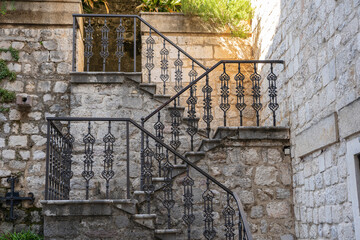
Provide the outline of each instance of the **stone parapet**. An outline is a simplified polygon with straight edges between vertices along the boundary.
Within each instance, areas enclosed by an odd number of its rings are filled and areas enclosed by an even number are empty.
[[[46,26],[54,26],[58,25],[67,26],[72,26],[73,22],[72,14],[82,13],[81,0],[45,0],[41,1],[37,0],[17,0],[15,1],[5,1],[1,2],[6,6],[7,10],[6,14],[0,16],[0,24],[19,25],[39,25],[43,27]]]

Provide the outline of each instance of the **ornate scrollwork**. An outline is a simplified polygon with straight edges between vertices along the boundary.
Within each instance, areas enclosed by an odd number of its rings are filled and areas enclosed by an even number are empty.
[[[86,199],[90,198],[89,197],[89,181],[94,177],[93,166],[93,156],[94,152],[93,147],[95,142],[95,138],[94,137],[91,133],[91,124],[89,121],[88,126],[88,133],[83,139],[83,141],[85,145],[85,149],[84,162],[83,160],[84,165],[84,169],[82,173],[83,178],[86,180]]]
[[[221,83],[221,99],[220,108],[224,113],[224,126],[226,126],[226,114],[229,109],[230,109],[229,99],[229,82],[230,78],[228,74],[226,72],[226,67],[224,62],[223,67],[223,73],[221,74],[219,78]]]
[[[168,150],[166,152],[166,162],[163,164],[162,169],[164,173],[165,181],[163,190],[164,194],[164,198],[163,203],[164,207],[167,209],[168,215],[168,220],[167,218],[168,223],[168,227],[170,230],[171,226],[171,217],[170,212],[171,214],[171,209],[174,207],[175,203],[173,196],[173,192],[172,187],[173,186],[172,181],[172,173],[174,166],[170,163],[169,159]]]
[[[195,216],[193,212],[193,192],[192,188],[194,184],[194,180],[190,177],[189,172],[189,168],[188,166],[186,176],[183,181],[182,183],[184,187],[184,196],[183,194],[184,200],[184,209],[183,220],[187,226],[187,231],[188,239],[190,240],[191,226],[195,219]]]
[[[274,74],[273,69],[273,64],[271,64],[271,71],[267,77],[267,78],[269,82],[269,96],[270,100],[269,107],[270,109],[273,113],[273,125],[276,126],[276,111],[279,107],[279,105],[277,102],[277,88],[276,84],[277,76]]]
[[[145,193],[146,197],[147,207],[147,212],[150,213],[150,206],[151,196],[154,192],[155,188],[152,179],[152,170],[153,166],[152,161],[152,157],[155,155],[149,146],[149,138],[150,137],[146,136],[146,146],[143,153],[144,155],[144,160],[143,179],[144,177],[143,189]]]
[[[108,133],[104,136],[103,140],[105,145],[104,154],[104,169],[102,172],[102,176],[106,181],[106,198],[109,198],[109,181],[113,178],[115,174],[113,170],[113,160],[114,156],[113,155],[114,151],[113,150],[114,146],[115,138],[111,132],[111,123],[109,120]]]
[[[103,59],[103,71],[105,72],[106,59],[108,58],[109,54],[108,48],[109,46],[109,39],[108,35],[110,30],[108,26],[107,27],[107,22],[106,17],[104,23],[104,24],[101,29],[102,38],[101,39],[101,48],[100,55]]]
[[[163,146],[159,143],[157,141],[155,145],[156,147],[154,158],[158,161],[159,171],[159,176],[161,176],[161,170],[162,162],[165,158],[165,153],[164,155]],[[161,121],[160,111],[158,114],[158,121],[154,124],[154,128],[156,133],[156,137],[162,141],[163,141],[164,137],[163,135],[165,126],[164,125]]]
[[[252,80],[252,84],[253,102],[252,107],[256,112],[257,122],[257,126],[259,126],[259,112],[262,108],[261,97],[261,92],[260,85],[261,75],[257,73],[256,63],[255,65],[254,63],[254,72],[250,77],[251,82]]]
[[[91,19],[89,18],[87,27],[86,25],[85,28],[85,34],[86,34],[85,38],[85,42],[84,57],[86,58],[87,66],[87,71],[89,71],[90,58],[93,56],[93,52],[92,51],[93,47],[92,43],[93,37],[94,29],[91,24]]]
[[[175,67],[175,86],[174,88],[176,92],[178,92],[183,88],[182,83],[183,71],[182,73],[183,62],[180,57],[180,51],[178,51],[178,57],[175,61],[174,63]]]
[[[210,76],[206,75],[206,83],[202,89],[204,98],[203,100],[204,102],[204,112],[203,119],[204,121],[207,125],[207,132],[208,138],[210,135],[210,125],[213,120],[213,116],[211,111],[212,107],[212,103],[211,94],[213,90],[211,86],[209,84],[209,77]]]
[[[190,89],[190,95],[186,102],[188,105],[188,127],[186,131],[190,136],[191,138],[190,142],[191,146],[191,150],[192,152],[194,148],[193,145],[193,138],[196,133],[197,133],[198,129],[198,122],[196,118],[196,106],[197,102],[196,89],[196,85],[193,85]],[[192,82],[196,79],[197,75],[197,73],[194,68],[194,61],[192,64],[192,70],[189,72],[190,82]]]
[[[235,226],[234,221],[235,210],[231,207],[230,202],[230,196],[231,195],[227,194],[227,204],[224,210],[223,209],[223,214],[225,221],[225,234],[226,240],[234,240],[235,235],[234,230],[235,230],[234,227]]]
[[[165,96],[166,88],[166,83],[169,79],[168,68],[168,58],[169,52],[165,45],[165,40],[164,38],[163,47],[160,52],[161,58],[161,73],[160,78],[163,82],[163,93]]]
[[[213,209],[213,204],[214,194],[210,189],[210,183],[208,178],[207,181],[207,188],[203,194],[202,196],[204,201],[204,216],[205,228],[203,233],[204,237],[208,240],[211,240],[215,238],[216,234],[216,232],[214,228]]]
[[[62,180],[64,187],[64,191],[63,196],[64,194],[64,199],[69,199],[70,187],[70,180],[73,176],[73,173],[71,169],[72,161],[72,154],[74,139],[70,132],[70,122],[68,122],[66,134],[63,136],[63,140],[62,155],[63,164],[61,175]]]
[[[245,97],[245,90],[244,83],[245,77],[241,71],[240,62],[238,65],[238,72],[235,76],[234,78],[236,82],[236,92],[237,100],[236,107],[238,110],[240,114],[240,126],[244,125],[243,124],[243,111],[246,107],[245,100],[244,95]]]
[[[154,57],[154,52],[153,45],[155,44],[155,40],[152,38],[151,34],[151,30],[150,28],[149,36],[146,41],[147,46],[146,53],[147,62],[146,62],[145,66],[148,71],[148,81],[150,84],[151,80],[151,72],[154,67],[153,59]]]
[[[122,24],[122,20],[120,17],[120,23],[118,27],[116,29],[117,38],[116,39],[116,43],[117,49],[115,54],[118,59],[118,70],[120,73],[121,69],[121,60],[123,56],[124,58],[124,35],[125,29],[123,25]]]

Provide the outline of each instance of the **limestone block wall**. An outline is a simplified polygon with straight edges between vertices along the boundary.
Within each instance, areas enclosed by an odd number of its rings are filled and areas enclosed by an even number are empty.
[[[9,69],[16,72],[18,78],[12,82],[4,78],[0,83],[0,87],[14,92],[19,96],[31,97],[33,103],[30,109],[21,109],[16,103],[2,104],[1,107],[9,108],[9,111],[0,112],[0,195],[4,196],[10,187],[6,180],[11,175],[19,176],[19,181],[16,185],[16,191],[20,191],[20,196],[27,196],[27,192],[33,192],[35,197],[35,203],[31,205],[25,203],[16,209],[17,220],[13,222],[7,221],[10,208],[3,203],[0,209],[0,232],[19,231],[29,227],[36,232],[41,232],[42,219],[40,209],[41,205],[39,200],[43,199],[45,164],[46,125],[45,116],[60,116],[69,115],[69,84],[72,54],[72,13],[80,12],[80,0],[69,0],[67,1],[15,1],[15,10],[10,10],[0,17],[1,28],[0,33],[0,48],[6,48],[13,47],[19,51],[19,61],[14,61],[11,57],[9,52],[0,54],[0,58],[7,61]]]
[[[353,172],[358,171],[348,164],[354,161],[354,153],[360,152],[360,147],[354,150],[351,156],[347,156],[347,147],[353,139],[359,138],[360,126],[354,116],[360,111],[359,104],[360,91],[359,64],[360,57],[358,40],[359,18],[358,20],[359,1],[287,1],[283,0],[271,1],[261,1],[253,0],[253,4],[256,9],[253,23],[254,37],[254,52],[255,58],[266,59],[272,58],[285,60],[285,67],[275,69],[279,74],[278,83],[278,101],[280,105],[280,116],[277,123],[289,126],[291,130],[292,162],[294,178],[295,227],[297,239],[317,239],[321,238],[346,239],[357,239],[360,234],[358,211],[354,206],[358,204],[352,200],[352,194],[357,191],[354,182],[350,177]],[[265,123],[271,123],[271,117],[264,111],[261,117]],[[263,89],[266,89],[266,81],[263,81]],[[264,102],[269,100],[264,96]]]

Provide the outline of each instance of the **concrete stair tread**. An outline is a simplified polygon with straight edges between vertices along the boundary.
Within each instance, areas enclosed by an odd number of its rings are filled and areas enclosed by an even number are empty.
[[[154,182],[164,182],[165,181],[165,177],[153,177],[152,180]]]
[[[178,164],[173,166],[175,170],[176,169],[184,169],[188,166],[185,164]]]

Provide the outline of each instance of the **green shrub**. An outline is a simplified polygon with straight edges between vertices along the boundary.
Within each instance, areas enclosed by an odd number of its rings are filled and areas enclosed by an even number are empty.
[[[39,235],[34,233],[29,230],[28,231],[24,231],[19,233],[11,233],[5,234],[0,236],[0,240],[43,240],[43,237],[39,236]]]
[[[9,91],[5,89],[0,88],[0,103],[9,103],[15,100],[16,96],[17,95],[13,92]]]
[[[142,0],[142,4],[137,7],[137,9],[140,9],[141,11],[148,12],[179,12],[181,8],[181,0]]]
[[[248,22],[253,18],[254,10],[251,6],[250,0],[182,0],[182,13],[189,15],[197,15],[202,19],[207,22],[211,22],[220,27],[228,27],[231,32],[236,36],[243,37],[247,37],[250,32],[249,24]]]

